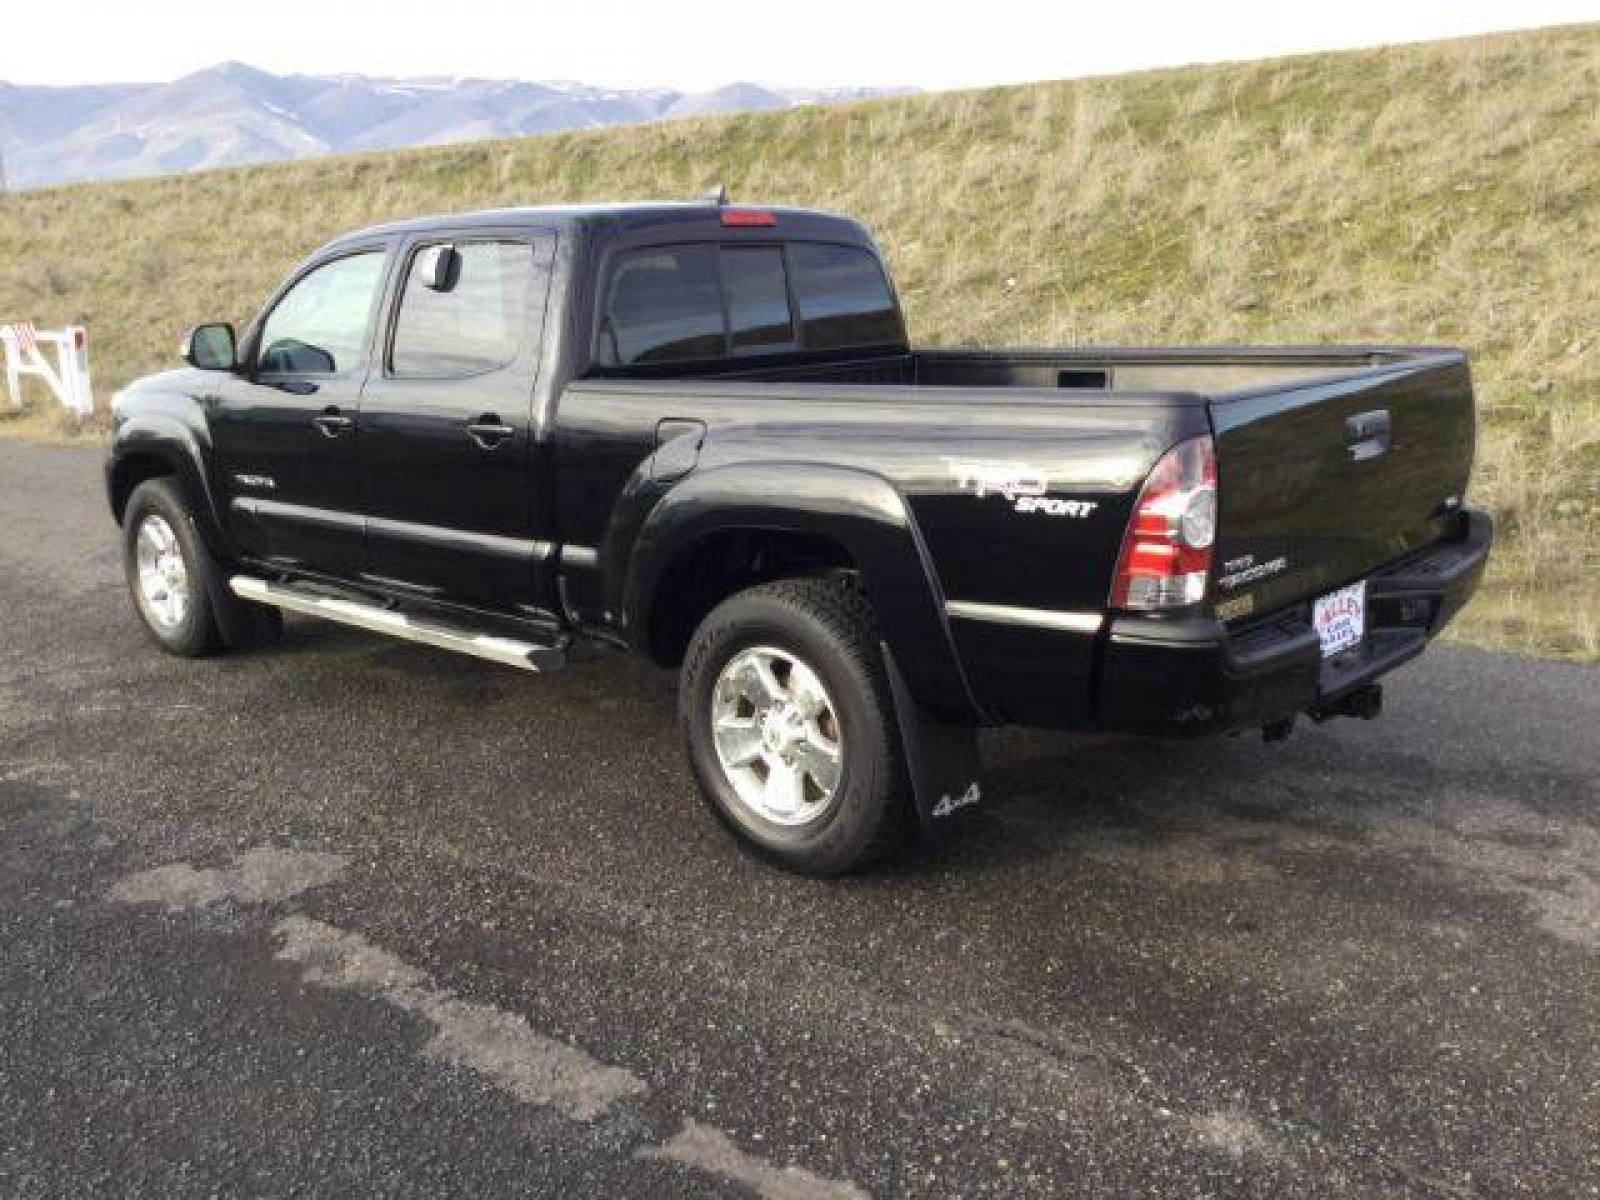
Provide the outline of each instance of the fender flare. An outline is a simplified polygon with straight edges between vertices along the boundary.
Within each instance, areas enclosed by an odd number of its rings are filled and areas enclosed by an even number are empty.
[[[897,488],[885,478],[860,469],[791,462],[758,462],[701,469],[671,487],[647,513],[630,545],[613,538],[611,548],[625,569],[606,573],[620,593],[612,597],[612,609],[622,616],[623,631],[635,648],[645,650],[662,576],[682,552],[707,535],[734,530],[771,530],[825,537],[841,544],[853,561],[909,694],[930,712],[948,720],[971,723],[982,719],[963,672],[945,616],[943,593],[911,511]]]
[[[214,458],[208,441],[186,423],[173,416],[159,413],[143,413],[127,417],[118,427],[106,470],[107,499],[119,524],[123,516],[118,499],[121,473],[129,461],[138,457],[159,459],[170,467],[191,504],[197,528],[207,549],[221,560],[230,561],[237,557],[221,515],[210,476]]]

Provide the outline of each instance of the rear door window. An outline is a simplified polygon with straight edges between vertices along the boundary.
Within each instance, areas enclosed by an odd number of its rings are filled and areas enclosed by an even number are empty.
[[[903,342],[903,332],[883,270],[875,257],[861,247],[816,243],[790,243],[789,248],[790,264],[801,323],[803,345],[809,350],[895,345]]]
[[[722,280],[727,302],[731,352],[736,355],[756,353],[791,351],[797,348],[790,305],[782,250],[777,246],[724,246],[721,251]]]
[[[726,354],[725,328],[715,246],[708,244],[688,244],[634,252],[622,258],[613,275],[601,324],[599,357],[603,365],[649,364],[714,359]]]
[[[513,362],[532,324],[534,246],[521,240],[456,243],[457,264],[447,280],[430,279],[430,247],[419,247],[412,259],[394,328],[389,370],[398,377],[459,378],[493,371]]]

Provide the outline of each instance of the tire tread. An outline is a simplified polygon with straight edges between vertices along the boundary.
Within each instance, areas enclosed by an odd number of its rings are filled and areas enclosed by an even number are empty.
[[[894,851],[905,837],[910,811],[909,788],[875,614],[866,596],[849,580],[836,577],[803,577],[778,580],[754,586],[727,598],[710,613],[694,635],[684,662],[681,695],[687,736],[693,703],[690,698],[706,668],[706,659],[724,645],[731,625],[738,626],[743,612],[759,605],[775,605],[790,612],[796,622],[819,625],[835,651],[848,660],[850,669],[867,683],[870,718],[863,733],[871,739],[859,761],[871,761],[882,782],[881,802],[863,835],[846,850],[809,860],[805,856],[776,851],[751,840],[711,801],[712,810],[750,847],[788,867],[813,874],[837,874],[863,866]],[[691,737],[690,756],[696,758]]]

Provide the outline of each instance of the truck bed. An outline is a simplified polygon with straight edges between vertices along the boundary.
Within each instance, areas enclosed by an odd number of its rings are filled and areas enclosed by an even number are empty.
[[[1352,346],[1109,348],[931,348],[818,363],[792,363],[744,367],[735,362],[698,370],[652,368],[631,373],[655,381],[710,378],[759,382],[895,384],[931,387],[995,387],[1098,392],[1179,392],[1209,397],[1318,379],[1337,379],[1400,365],[1426,363],[1456,357],[1457,351],[1438,348]],[[617,371],[609,377],[630,377]]]
[[[704,470],[717,466],[719,445],[737,445],[732,457],[825,454],[885,475],[907,496],[948,597],[1074,612],[1103,612],[1118,543],[1144,473],[1173,441],[1209,431],[1215,439],[1220,509],[1210,609],[1229,623],[1244,623],[1335,589],[1452,535],[1471,465],[1474,437],[1473,392],[1464,354],[1450,348],[1349,347],[919,350],[818,364],[786,364],[685,375],[652,370],[646,378],[581,380],[565,389],[558,420],[565,433],[590,447],[665,415],[706,422]],[[1050,494],[1096,503],[1093,520],[1022,518],[1005,505],[975,504],[958,477],[964,461],[1011,464],[1047,477]],[[569,512],[596,512],[595,493],[620,495],[626,480],[594,476],[595,467],[626,476],[639,461],[619,444],[616,457],[586,455],[582,469],[558,471]],[[616,528],[579,531],[599,543]]]

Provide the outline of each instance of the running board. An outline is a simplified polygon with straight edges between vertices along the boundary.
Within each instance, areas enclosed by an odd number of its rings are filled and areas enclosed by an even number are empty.
[[[565,665],[564,646],[529,642],[502,636],[475,632],[417,618],[390,608],[298,590],[293,587],[239,574],[229,579],[231,591],[243,599],[336,622],[534,672],[557,671]]]

